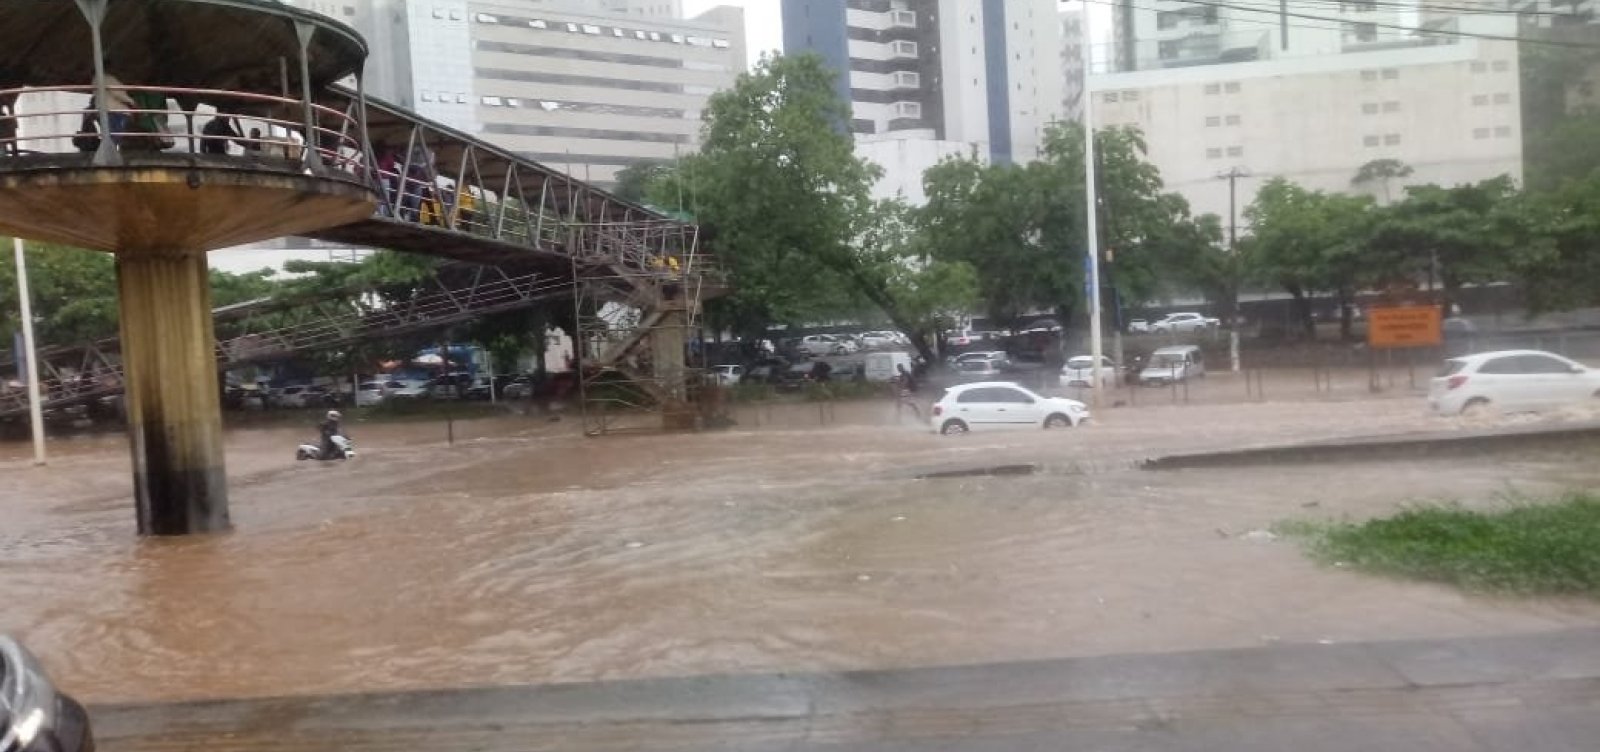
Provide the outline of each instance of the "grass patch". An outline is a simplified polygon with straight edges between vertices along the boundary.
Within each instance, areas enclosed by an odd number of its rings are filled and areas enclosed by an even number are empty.
[[[1290,521],[1275,527],[1280,533],[1304,538],[1309,553],[1322,563],[1337,563],[1373,573],[1447,583],[1474,590],[1531,594],[1577,594],[1600,597],[1600,496],[1575,492],[1548,504],[1520,501],[1506,509],[1484,512],[1469,510],[1456,505],[1431,505],[1412,507],[1392,517],[1359,523]]]

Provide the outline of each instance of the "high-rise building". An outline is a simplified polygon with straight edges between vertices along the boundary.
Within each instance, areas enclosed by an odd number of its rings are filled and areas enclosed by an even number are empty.
[[[641,161],[666,161],[697,148],[701,111],[711,93],[729,87],[746,65],[743,10],[721,5],[690,19],[681,18],[682,0],[296,0],[297,4],[347,21],[368,39],[371,51],[365,82],[369,93],[604,187],[626,166]]]
[[[884,167],[886,175],[878,187],[880,194],[900,193],[919,200],[921,171],[943,157],[974,154],[993,161],[1032,160],[1037,154],[1045,127],[1063,114],[1059,56],[1060,39],[1055,0],[783,0],[784,48],[787,53],[814,52],[839,74],[836,90],[851,106],[849,129],[857,139],[859,153]]]
[[[1121,72],[1324,54],[1410,44],[1409,33],[1402,29],[1407,10],[1398,3],[1369,0],[1340,0],[1311,7],[1297,6],[1293,16],[1279,13],[1279,6],[1264,4],[1198,4],[1176,0],[1153,0],[1149,2],[1118,0],[1113,16],[1114,69]],[[1306,20],[1305,15],[1316,16],[1318,20]]]
[[[1060,69],[1062,73],[1062,115],[1065,120],[1081,122],[1083,110],[1084,80],[1085,73],[1084,56],[1083,10],[1061,11],[1060,18],[1061,51],[1060,58]]]
[[[1405,185],[1432,183],[1452,185],[1506,175],[1520,180],[1522,145],[1518,44],[1504,39],[1516,33],[1514,17],[1476,14],[1437,20],[1430,27],[1434,34],[1377,46],[1351,39],[1339,53],[1265,57],[1245,62],[1158,68],[1090,77],[1088,86],[1096,127],[1131,125],[1143,132],[1150,158],[1170,189],[1183,193],[1197,213],[1214,213],[1228,220],[1228,190],[1220,175],[1239,173],[1237,207],[1241,213],[1263,181],[1281,177],[1312,189],[1340,192],[1367,192],[1383,201],[1399,197]],[[1358,184],[1354,179],[1361,166],[1378,159],[1396,159],[1413,169],[1408,177],[1378,184]]]

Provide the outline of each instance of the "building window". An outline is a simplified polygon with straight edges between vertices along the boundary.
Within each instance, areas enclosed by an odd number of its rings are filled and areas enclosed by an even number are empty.
[[[1394,113],[1400,110],[1400,101],[1385,101],[1382,108],[1385,113]]]
[[[624,30],[620,28],[612,27],[613,37],[623,38],[627,35]]]
[[[497,17],[486,13],[478,13],[475,17],[478,23],[497,24],[499,21]]]
[[[503,101],[500,97],[494,96],[484,96],[480,98],[482,104],[488,106],[503,106]]]
[[[1220,117],[1216,116],[1209,116],[1205,118],[1205,123],[1206,127],[1216,127],[1220,125]]]
[[[1511,128],[1508,126],[1499,126],[1494,128],[1494,135],[1498,138],[1509,138],[1511,135]]]
[[[1225,121],[1228,126],[1236,126],[1240,124],[1241,120],[1240,116],[1235,114],[1236,115],[1227,115]]]
[[[1368,82],[1376,81],[1378,78],[1378,72],[1375,70],[1364,70],[1360,72],[1362,80]]]
[[[1489,128],[1477,128],[1473,130],[1473,138],[1481,140],[1489,138],[1491,132]]]
[[[1208,148],[1206,151],[1206,155],[1208,159],[1218,159],[1222,157],[1222,150],[1219,148]]]
[[[660,33],[656,32],[649,32],[648,34],[650,41],[662,41],[662,37]]]
[[[566,23],[565,26],[567,33],[579,33],[580,29],[579,25],[574,23]]]
[[[1510,66],[1508,60],[1497,60],[1492,62],[1492,69],[1497,72],[1504,72],[1509,71]]]
[[[1341,0],[1339,7],[1341,13],[1357,13],[1370,12],[1376,10],[1376,4],[1375,0]]]
[[[1380,110],[1380,105],[1376,102],[1368,102],[1362,104],[1362,110],[1363,114],[1377,114]]]
[[[1227,148],[1227,155],[1230,157],[1241,157],[1243,152],[1242,146],[1231,146]]]
[[[1496,93],[1494,96],[1494,103],[1497,105],[1503,105],[1510,104],[1511,98],[1509,93]]]
[[[641,41],[647,41],[648,37],[645,32],[636,30],[633,33],[635,39]]]
[[[898,71],[893,74],[894,83],[898,87],[902,87],[915,88],[920,86],[920,75],[918,72],[906,71]]]
[[[548,23],[540,19],[529,20],[528,25],[533,28],[540,29],[548,29]]]
[[[1377,147],[1380,143],[1380,137],[1375,135],[1363,136],[1363,145],[1366,147]]]
[[[895,116],[907,118],[920,118],[922,113],[921,108],[921,104],[917,102],[897,102],[894,106]]]
[[[433,17],[437,19],[441,19],[445,18],[445,14],[442,8],[435,7],[432,11]]]
[[[1398,145],[1401,140],[1400,134],[1386,134],[1383,139],[1384,144],[1389,146]]]
[[[1215,95],[1220,93],[1221,89],[1220,84],[1213,83],[1211,84],[1207,84],[1204,88],[1204,93],[1207,95]]]
[[[907,40],[897,40],[892,43],[892,50],[896,55],[907,56],[914,56],[918,54],[918,46],[916,42]]]
[[[1229,82],[1225,84],[1225,93],[1238,93],[1241,89],[1241,85],[1237,82]]]
[[[917,19],[914,11],[906,10],[893,10],[890,15],[891,26],[905,28],[915,28],[917,24]]]
[[[1487,65],[1482,61],[1473,61],[1470,66],[1471,72],[1476,73],[1482,73],[1487,71]]]
[[[1378,37],[1377,24],[1370,22],[1345,22],[1342,28],[1342,37],[1345,42],[1362,43],[1377,41]]]
[[[1123,92],[1122,97],[1124,101],[1138,101],[1140,97],[1139,91],[1130,90]]]
[[[449,11],[449,15],[450,19],[455,20],[461,20],[462,18],[461,11],[453,9]]]
[[[426,90],[422,90],[419,96],[420,100],[424,102],[429,102],[433,101],[433,96],[431,92]]]
[[[1102,95],[1102,101],[1105,103],[1115,103],[1119,101],[1119,97],[1117,92],[1107,92]]]
[[[685,44],[685,37],[680,34],[671,34],[670,37],[671,42],[677,44]]]
[[[1396,80],[1399,76],[1399,71],[1395,68],[1386,68],[1382,70],[1382,78],[1386,80]]]
[[[1473,106],[1485,106],[1489,103],[1489,99],[1488,95],[1479,94],[1473,96],[1471,101]]]
[[[456,102],[462,104],[467,104],[467,95],[464,93],[458,93],[456,96]],[[512,104],[512,106],[517,106],[515,99],[509,100]]]
[[[730,47],[730,43],[728,39],[717,38],[712,40],[712,47],[720,49],[726,49]]]

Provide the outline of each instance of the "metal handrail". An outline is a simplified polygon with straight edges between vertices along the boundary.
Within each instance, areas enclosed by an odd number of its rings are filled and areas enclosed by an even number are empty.
[[[220,108],[211,113],[173,108],[135,108],[110,111],[114,115],[126,115],[135,120],[154,118],[162,131],[134,130],[114,131],[108,135],[127,153],[130,140],[143,148],[137,151],[170,153],[186,141],[188,147],[176,153],[202,153],[205,144],[221,141],[227,155],[249,157],[271,156],[275,152],[285,159],[302,162],[306,151],[303,120],[280,117],[258,111],[286,108],[303,110],[307,104],[301,100],[249,92],[173,87],[117,86],[108,88],[113,91],[161,94],[165,99],[190,98]],[[0,160],[32,154],[47,154],[60,141],[72,144],[77,137],[93,138],[97,146],[100,136],[95,111],[86,104],[85,108],[0,115]],[[363,151],[355,119],[338,110],[314,103],[314,152],[323,164],[358,175],[362,170]],[[260,124],[259,128],[240,127],[240,137],[218,137],[194,131],[195,118],[230,117],[237,123]],[[93,99],[95,87],[89,85],[0,89],[0,102],[27,95],[56,93],[79,94]],[[79,129],[68,132],[25,128],[26,121],[48,121],[65,116],[82,118]],[[187,127],[181,131],[170,129],[172,116],[183,117]],[[265,135],[249,136],[250,130],[265,131]],[[288,136],[274,135],[274,128]],[[74,145],[73,152],[86,151]]]

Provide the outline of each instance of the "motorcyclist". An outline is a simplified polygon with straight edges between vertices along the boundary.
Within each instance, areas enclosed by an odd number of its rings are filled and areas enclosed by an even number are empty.
[[[326,414],[325,420],[319,425],[320,435],[320,446],[321,456],[325,459],[330,459],[336,457],[339,451],[332,440],[334,436],[344,436],[341,425],[342,414],[336,410],[329,410]]]

